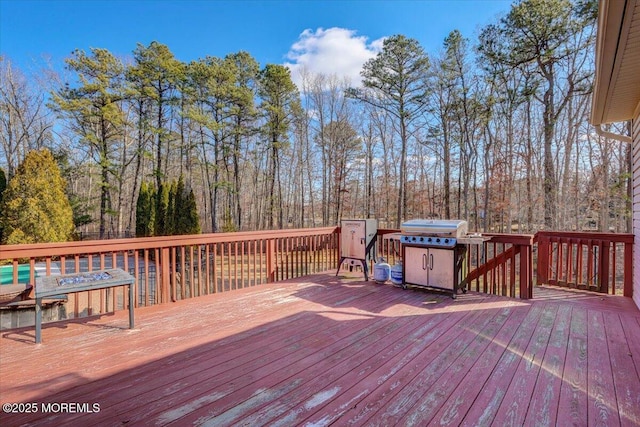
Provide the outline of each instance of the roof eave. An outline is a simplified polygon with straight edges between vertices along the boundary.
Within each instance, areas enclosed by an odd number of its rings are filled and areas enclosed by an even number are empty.
[[[596,69],[592,102],[592,108],[590,121],[594,125],[626,120],[629,118],[613,118],[605,116],[607,106],[611,100],[616,62],[620,60],[620,56],[624,50],[624,46],[620,46],[621,32],[627,0],[603,0],[599,2],[597,38],[596,45]]]

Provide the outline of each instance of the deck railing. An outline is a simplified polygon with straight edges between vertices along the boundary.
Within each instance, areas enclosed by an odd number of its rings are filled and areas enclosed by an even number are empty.
[[[112,240],[0,246],[0,263],[13,265],[13,282],[18,282],[19,265],[27,263],[30,283],[35,284],[35,276],[83,272],[116,267],[129,271],[136,279],[135,307],[151,305],[299,277],[336,268],[339,260],[340,227],[212,234]],[[535,284],[551,284],[613,293],[623,291],[625,296],[632,296],[632,254],[633,236],[622,234],[541,232],[536,235],[504,234],[485,234],[492,239],[481,245],[470,245],[466,255],[466,279],[469,290],[526,299],[531,298]],[[123,289],[95,291],[69,296],[66,311],[69,318],[109,312],[128,307],[127,294]],[[399,241],[384,237],[398,230],[378,230],[377,253],[392,265],[400,259]]]
[[[620,294],[631,298],[633,285],[632,280],[632,257],[634,234],[602,233],[546,232],[537,232],[538,259],[537,268],[537,282],[556,286],[590,290],[603,293]]]
[[[632,259],[634,236],[630,234],[610,233],[597,233],[553,232],[541,231],[534,235],[526,234],[500,234],[484,233],[492,239],[482,245],[470,245],[467,252],[467,265],[468,273],[466,277],[468,290],[525,299],[532,298],[534,286],[543,284],[615,294],[631,297],[633,285]],[[378,252],[393,264],[400,256],[399,243],[383,237],[398,230],[379,230]]]
[[[469,289],[474,291],[498,295],[528,299],[533,298],[533,272],[534,236],[526,234],[485,234],[492,239],[480,245],[469,245],[467,253],[467,263],[469,267],[469,272],[467,276],[467,284]]]
[[[131,273],[136,278],[135,307],[151,305],[298,277],[334,268],[338,262],[339,229],[335,227],[326,228],[228,233],[112,240],[0,246],[0,263],[13,264],[13,282],[18,282],[19,265],[29,263],[29,283],[36,284],[36,276],[85,272],[116,267]],[[127,296],[123,289],[116,289],[113,294],[107,289],[68,296],[67,317],[76,317],[114,311],[128,306]]]

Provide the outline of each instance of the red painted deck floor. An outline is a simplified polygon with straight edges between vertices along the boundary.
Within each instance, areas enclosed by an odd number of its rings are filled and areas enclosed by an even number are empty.
[[[443,295],[364,282],[354,274],[353,278],[321,275],[136,310],[136,329],[128,330],[127,310],[98,318],[44,325],[42,345],[34,344],[34,329],[4,331],[0,340],[0,401],[14,410],[33,413],[0,414],[0,425],[192,425],[296,425],[404,425],[496,425],[533,426],[640,425],[640,313],[630,299],[577,292],[538,289],[533,302],[469,293],[453,300]]]

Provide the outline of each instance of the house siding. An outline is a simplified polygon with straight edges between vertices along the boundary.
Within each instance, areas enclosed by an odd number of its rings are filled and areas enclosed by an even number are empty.
[[[633,140],[632,144],[633,156],[632,164],[633,176],[633,233],[635,236],[634,242],[633,265],[633,298],[637,306],[640,308],[640,112],[636,109],[637,113],[633,121],[632,128],[632,136]]]

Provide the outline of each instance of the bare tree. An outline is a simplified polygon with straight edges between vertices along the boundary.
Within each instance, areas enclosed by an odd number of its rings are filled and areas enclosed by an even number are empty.
[[[52,141],[52,131],[53,121],[49,116],[48,111],[45,107],[45,93],[32,84],[20,70],[14,67],[10,60],[4,56],[0,56],[0,151],[7,168],[7,178],[10,179],[14,175],[18,165],[22,162],[29,151],[39,149]]]

